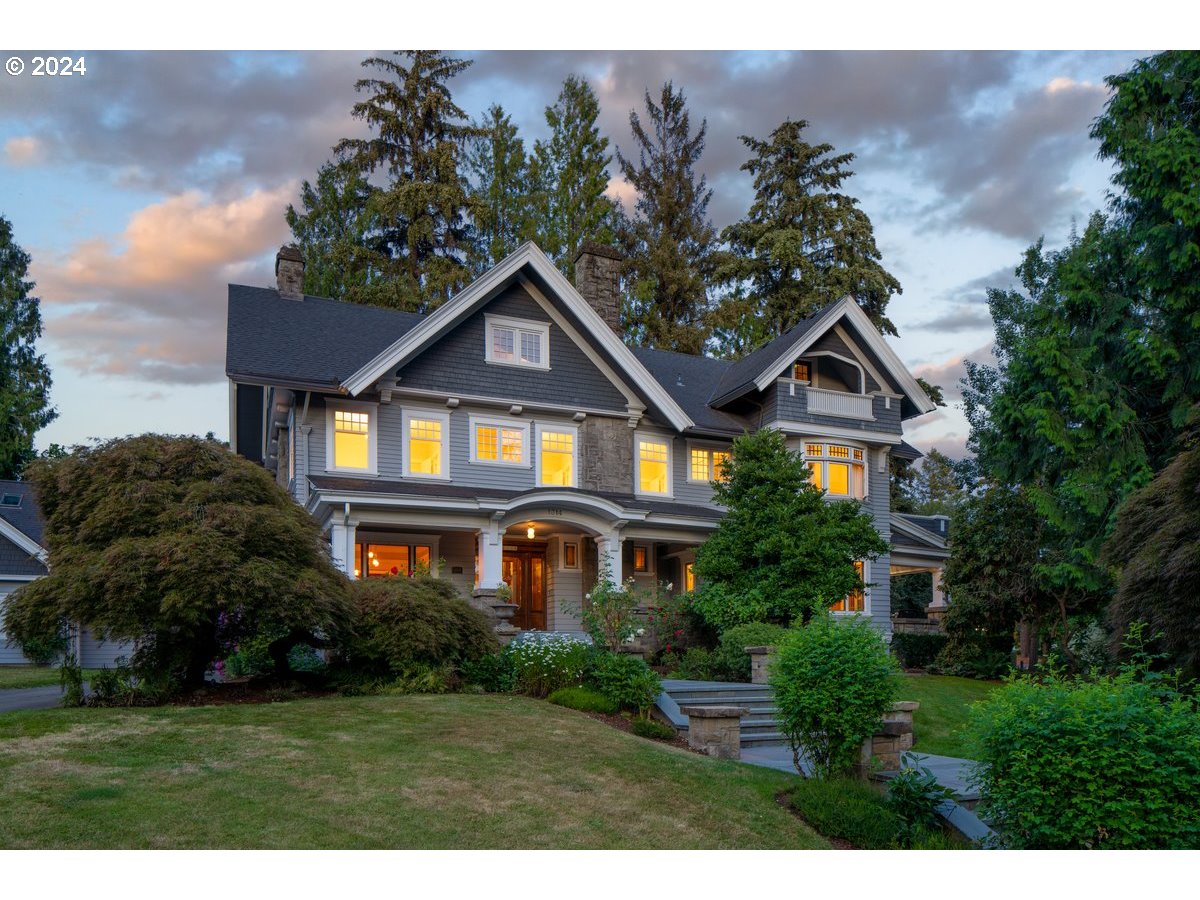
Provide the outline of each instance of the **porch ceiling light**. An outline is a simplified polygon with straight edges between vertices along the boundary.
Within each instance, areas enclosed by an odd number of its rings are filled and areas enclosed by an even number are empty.
[[[531,540],[535,538],[535,528],[532,524],[527,527],[526,532],[527,538]]]

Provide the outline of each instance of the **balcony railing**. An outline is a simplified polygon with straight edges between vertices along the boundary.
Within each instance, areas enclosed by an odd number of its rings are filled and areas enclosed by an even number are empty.
[[[862,419],[873,419],[873,400],[872,396],[807,387],[807,409],[810,414],[828,415]]]

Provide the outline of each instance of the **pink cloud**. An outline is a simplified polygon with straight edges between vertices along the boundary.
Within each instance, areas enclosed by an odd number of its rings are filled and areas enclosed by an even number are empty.
[[[44,160],[43,145],[38,138],[30,136],[11,137],[4,145],[4,156],[9,165],[16,167],[32,166]]]

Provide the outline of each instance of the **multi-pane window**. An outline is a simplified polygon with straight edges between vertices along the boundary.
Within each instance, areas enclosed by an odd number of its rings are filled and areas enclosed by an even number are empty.
[[[792,376],[795,380],[806,381],[811,381],[811,371],[809,362],[805,361],[798,361],[793,364]]]
[[[411,576],[418,571],[429,572],[432,562],[431,545],[414,544],[400,545],[368,543],[355,543],[355,577],[364,577]]]
[[[571,431],[560,431],[544,430],[540,435],[539,484],[545,486],[556,486],[573,487],[575,482],[575,433]]]
[[[333,414],[333,469],[354,469],[366,471],[370,469],[370,448],[369,439],[370,413],[336,409]]]
[[[439,418],[425,418],[414,415],[407,419],[407,472],[412,475],[443,476],[443,460],[444,422]]]
[[[804,447],[804,455],[811,474],[811,482],[831,496],[861,499],[865,496],[866,479],[864,450],[844,445],[807,442]]]
[[[496,424],[476,423],[474,427],[475,445],[475,461],[521,464],[525,462],[525,429],[518,427],[507,427]]]
[[[667,441],[640,437],[637,442],[638,446],[638,488],[641,493],[669,494],[670,449]]]
[[[634,572],[645,572],[649,571],[648,552],[646,546],[635,545],[634,550]]]
[[[721,466],[730,459],[730,453],[726,451],[694,447],[690,449],[689,464],[689,480],[699,482],[710,482],[716,480],[724,480],[725,476]]]
[[[489,362],[543,369],[548,369],[549,324],[511,319],[505,317],[487,316],[487,331],[485,359]]]
[[[859,588],[850,592],[847,597],[834,603],[830,608],[833,612],[863,612],[865,608],[865,599],[863,590]],[[854,568],[860,582],[865,581],[863,561],[854,561]]]

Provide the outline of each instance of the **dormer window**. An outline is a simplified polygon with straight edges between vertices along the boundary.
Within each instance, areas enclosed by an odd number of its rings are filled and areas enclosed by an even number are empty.
[[[486,335],[485,358],[488,363],[544,370],[549,370],[549,324],[498,316],[485,315]]]
[[[798,381],[811,382],[811,371],[810,362],[803,360],[799,360],[794,363],[792,367],[792,378]]]

